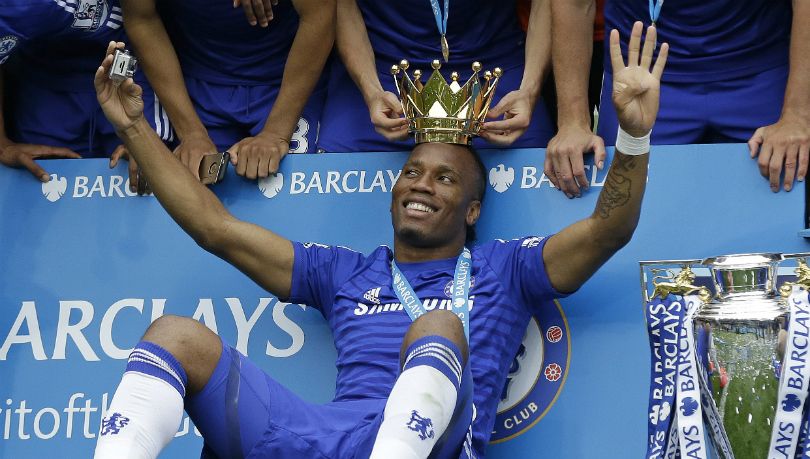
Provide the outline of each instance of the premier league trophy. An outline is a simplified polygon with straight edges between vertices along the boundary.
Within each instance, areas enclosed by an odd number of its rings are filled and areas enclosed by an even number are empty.
[[[640,263],[648,330],[652,354],[647,457],[706,457],[763,459],[804,457],[809,445],[807,431],[809,409],[805,410],[810,376],[809,332],[810,308],[807,291],[810,286],[810,270],[805,261],[806,254],[761,253],[722,256],[699,260],[671,260]],[[795,275],[796,282],[788,282],[785,275]]]

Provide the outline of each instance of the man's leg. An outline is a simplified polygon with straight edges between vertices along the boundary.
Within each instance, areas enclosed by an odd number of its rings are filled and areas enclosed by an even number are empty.
[[[402,370],[387,401],[382,422],[371,454],[371,459],[422,459],[428,457],[439,439],[448,427],[457,408],[458,392],[468,355],[468,349],[461,322],[451,311],[436,310],[423,315],[412,324],[403,341],[401,356]]]
[[[220,359],[222,348],[221,339],[206,327],[195,320],[173,316],[164,316],[155,321],[149,328],[131,354],[124,375],[103,421],[95,454],[95,459],[120,458],[152,459],[156,457],[175,435],[183,414],[184,398],[188,395],[197,393],[205,386]]]

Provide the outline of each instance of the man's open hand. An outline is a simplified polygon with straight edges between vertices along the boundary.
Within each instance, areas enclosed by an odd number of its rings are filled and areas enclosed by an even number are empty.
[[[657,58],[651,70],[653,54],[656,47],[656,29],[652,26],[648,27],[643,48],[639,54],[643,26],[641,22],[636,22],[633,27],[628,48],[628,62],[625,66],[619,42],[620,38],[617,30],[612,30],[610,36],[610,55],[613,72],[613,101],[621,128],[634,137],[643,137],[651,131],[658,113],[660,92],[660,82],[668,55],[668,44],[662,44]]]

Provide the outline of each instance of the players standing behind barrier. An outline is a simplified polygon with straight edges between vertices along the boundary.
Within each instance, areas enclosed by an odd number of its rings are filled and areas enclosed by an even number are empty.
[[[318,83],[334,39],[334,0],[282,0],[272,7],[272,20],[263,15],[259,23],[250,24],[238,3],[225,0],[181,0],[159,3],[155,0],[123,0],[126,28],[143,69],[159,95],[177,132],[179,143],[174,152],[196,177],[203,155],[229,150],[237,174],[253,179],[276,172],[282,158],[289,152],[314,152],[321,107],[325,93],[323,83]]]
[[[515,1],[506,2],[461,0],[433,0],[440,12],[435,16],[429,0],[413,0],[390,2],[371,0],[339,0],[337,46],[342,62],[334,62],[329,79],[329,95],[324,108],[318,148],[332,152],[408,150],[407,127],[390,73],[391,66],[406,57],[413,69],[421,69],[425,79],[430,76],[432,59],[442,59],[440,24],[446,24],[446,38],[449,50],[449,62],[441,65],[446,72],[458,71],[462,85],[471,74],[470,64],[477,60],[487,68],[499,67],[504,70],[490,115],[491,120],[502,116],[506,121],[494,121],[486,125],[487,133],[481,136],[492,144],[519,147],[544,147],[551,136],[553,127],[539,93],[550,63],[550,20],[548,0],[533,1],[528,35],[523,33],[517,21]],[[487,142],[476,141],[476,147],[487,147]]]
[[[794,0],[792,15],[790,0],[724,0],[707,2],[703,0],[633,1],[606,0],[605,9],[606,28],[625,29],[635,20],[655,21],[662,40],[672,43],[670,64],[662,82],[662,108],[652,140],[653,144],[681,144],[749,141],[752,157],[758,153],[760,172],[770,179],[771,189],[778,192],[780,176],[784,171],[784,190],[791,190],[795,176],[801,181],[805,178],[810,150],[810,83],[810,1]],[[591,133],[587,108],[587,71],[591,36],[589,31],[593,20],[594,0],[552,0],[554,23],[554,68],[569,77],[557,80],[560,114],[560,133],[550,142],[545,168],[547,175],[568,193],[578,194],[583,182],[582,153],[600,148],[602,140]],[[617,128],[615,110],[609,99],[613,70],[606,64],[598,126],[598,135],[611,140]]]
[[[175,435],[185,407],[206,441],[202,457],[345,458],[402,459],[426,458],[447,459],[483,457],[493,429],[500,392],[533,310],[551,306],[551,301],[579,288],[596,270],[629,241],[638,223],[647,176],[650,133],[658,111],[659,83],[666,62],[667,44],[654,61],[655,29],[650,26],[641,49],[642,23],[634,24],[625,66],[615,29],[611,35],[611,56],[617,79],[614,95],[621,123],[614,159],[593,214],[552,236],[490,241],[469,247],[469,228],[477,223],[486,186],[486,171],[474,150],[465,144],[422,143],[413,149],[390,195],[394,248],[380,247],[367,257],[346,248],[290,241],[263,228],[235,219],[210,191],[200,185],[144,124],[139,88],[130,79],[116,88],[104,74],[112,62],[113,42],[94,77],[99,103],[147,174],[160,204],[199,245],[226,260],[276,296],[315,307],[325,316],[333,332],[338,357],[335,401],[320,406],[306,402],[225,343],[208,328],[192,318],[164,316],[152,323],[128,359],[127,367],[102,424],[94,457],[152,459]],[[452,310],[425,310],[421,302],[445,297],[448,281],[452,286]],[[388,305],[377,314],[358,315],[353,311],[366,300]],[[464,142],[469,137],[463,124],[454,130]]]
[[[0,163],[12,167],[25,167],[41,181],[47,182],[51,177],[33,160],[51,158],[107,157],[122,144],[98,106],[89,73],[97,67],[99,53],[105,49],[110,40],[125,40],[121,10],[118,0],[4,0],[0,9]],[[172,134],[171,127],[151,89],[139,80],[144,89],[143,99],[146,105],[146,118],[162,139],[169,140]]]

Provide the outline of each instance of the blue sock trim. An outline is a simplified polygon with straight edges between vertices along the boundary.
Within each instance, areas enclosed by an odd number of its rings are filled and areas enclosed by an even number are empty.
[[[425,365],[435,368],[444,374],[457,389],[461,383],[463,358],[460,349],[451,340],[439,335],[430,335],[415,340],[407,349],[403,371],[416,366]]]
[[[171,353],[160,346],[150,342],[144,341],[140,341],[135,347],[130,355],[125,371],[132,371],[152,376],[160,379],[168,383],[177,390],[181,397],[185,397],[186,392],[187,378],[185,371],[181,365]]]

